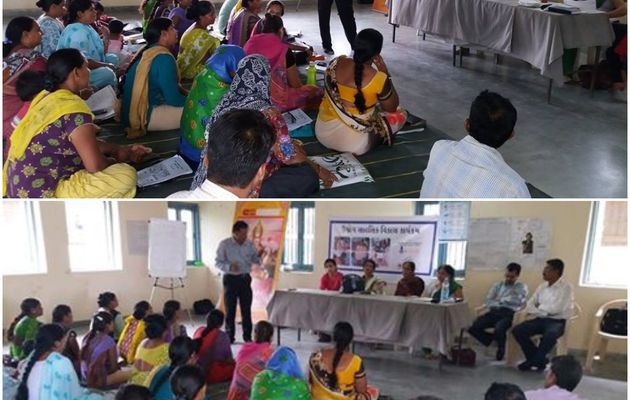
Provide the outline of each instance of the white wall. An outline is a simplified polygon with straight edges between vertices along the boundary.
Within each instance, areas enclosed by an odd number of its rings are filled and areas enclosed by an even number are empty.
[[[48,265],[48,274],[23,276],[9,276],[4,278],[3,310],[5,327],[18,312],[21,299],[27,296],[39,297],[44,303],[46,320],[54,305],[63,302],[72,305],[77,319],[87,319],[95,309],[96,296],[100,291],[111,290],[119,296],[122,313],[128,313],[135,302],[149,297],[151,282],[147,275],[146,257],[128,254],[126,246],[126,220],[146,220],[152,217],[166,217],[167,202],[133,202],[119,202],[122,242],[123,270],[111,272],[72,273],[67,269],[68,261],[63,202],[42,202],[43,226]],[[573,285],[577,302],[582,306],[584,313],[571,333],[569,347],[585,349],[590,335],[592,317],[599,306],[609,300],[628,297],[626,290],[583,287],[578,284],[588,224],[590,202],[537,201],[533,202],[474,202],[471,210],[472,218],[506,217],[529,217],[548,218],[552,225],[552,232],[549,257],[557,257],[566,261],[565,278]],[[334,216],[412,216],[416,205],[412,201],[392,202],[375,201],[347,202],[317,201],[316,206],[315,237],[315,273],[280,273],[278,288],[316,287],[323,270],[322,262],[327,257],[328,221]],[[236,203],[228,202],[200,203],[202,258],[206,267],[189,269],[186,294],[189,302],[202,298],[211,298],[216,304],[221,294],[221,283],[217,272],[214,268],[214,259],[218,242],[230,234]],[[463,283],[465,296],[472,308],[481,304],[490,285],[502,277],[500,272],[469,269]],[[529,285],[532,292],[541,281],[540,270],[523,271],[521,279]],[[626,353],[627,345],[617,343],[611,350]],[[154,302],[158,309],[168,293],[162,293],[162,297]]]

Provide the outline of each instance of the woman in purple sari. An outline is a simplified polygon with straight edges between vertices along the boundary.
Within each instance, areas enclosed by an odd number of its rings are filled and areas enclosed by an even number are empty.
[[[90,330],[83,340],[81,352],[81,372],[83,380],[86,382],[87,387],[105,390],[115,388],[124,383],[131,377],[131,371],[125,371],[121,370],[117,362],[118,358],[118,352],[116,343],[110,335],[114,329],[113,319],[110,313],[104,312],[98,312],[92,319]]]
[[[236,12],[231,20],[229,21],[227,29],[227,38],[228,44],[238,45],[238,46],[243,47],[252,34],[254,27],[261,19],[258,15],[262,7],[262,0],[241,0],[242,8]]]

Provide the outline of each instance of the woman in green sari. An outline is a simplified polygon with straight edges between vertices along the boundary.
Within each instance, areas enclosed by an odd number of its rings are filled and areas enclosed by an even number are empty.
[[[265,370],[256,375],[253,382],[251,393],[250,400],[279,400],[283,399],[300,400],[310,400],[311,398],[309,387],[305,379],[296,354],[293,350],[287,347],[280,346],[273,354],[267,363]]]
[[[212,115],[215,108],[225,93],[229,90],[232,79],[239,62],[245,55],[241,47],[233,45],[220,45],[207,62],[204,68],[195,78],[191,89],[185,103],[180,125],[181,132],[179,153],[191,164],[196,167],[200,160],[201,151],[205,146],[205,129]]]

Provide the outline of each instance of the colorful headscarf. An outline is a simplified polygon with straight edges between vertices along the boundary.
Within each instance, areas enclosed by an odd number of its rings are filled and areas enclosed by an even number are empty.
[[[244,110],[242,109],[262,111],[272,106],[270,95],[270,66],[268,61],[261,55],[252,55],[244,58],[239,62],[228,93],[226,93],[219,104],[215,109],[206,129],[205,133],[206,143],[208,142],[209,127],[223,114],[231,110]],[[205,180],[207,176],[207,169],[203,161],[207,153],[207,144],[201,154],[200,161],[191,186],[191,191],[200,186]]]
[[[245,56],[245,52],[241,47],[233,45],[220,45],[207,61],[206,66],[216,73],[224,82],[228,83],[232,82],[232,76],[236,71],[240,62]]]
[[[304,379],[304,375],[299,363],[298,358],[294,350],[288,347],[281,346],[277,348],[267,363],[266,369],[277,373],[286,375],[298,379]]]

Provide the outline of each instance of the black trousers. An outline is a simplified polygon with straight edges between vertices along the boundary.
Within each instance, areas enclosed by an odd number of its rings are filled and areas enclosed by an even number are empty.
[[[500,349],[505,349],[506,337],[507,330],[511,327],[514,311],[508,308],[503,307],[491,308],[488,313],[486,313],[478,317],[468,331],[472,336],[485,346],[489,346],[494,339]],[[485,331],[489,328],[494,328],[494,335]]]
[[[357,33],[356,30],[356,24],[354,16],[352,0],[334,0],[337,7],[338,14],[341,20],[346,38],[352,47],[354,46],[354,41]],[[330,28],[330,17],[333,0],[318,0],[318,9],[319,25],[323,48],[326,49],[332,48]]]
[[[288,165],[280,168],[272,174],[272,176],[264,180],[261,187],[260,198],[304,198],[316,193],[319,189],[319,177],[313,168],[307,164],[300,164],[298,165]]]
[[[542,318],[536,318],[531,320],[525,321],[513,328],[512,333],[516,340],[519,344],[528,362],[533,365],[538,366],[544,366],[546,356],[553,348],[559,339],[564,333],[566,320],[562,319]],[[543,335],[538,346],[532,342],[531,337],[535,335]]]
[[[225,274],[223,278],[223,282],[226,306],[226,332],[233,343],[235,336],[235,321],[237,301],[240,303],[243,331],[243,341],[251,341],[252,329],[251,308],[253,296],[251,286],[251,276],[248,274],[235,275]]]

